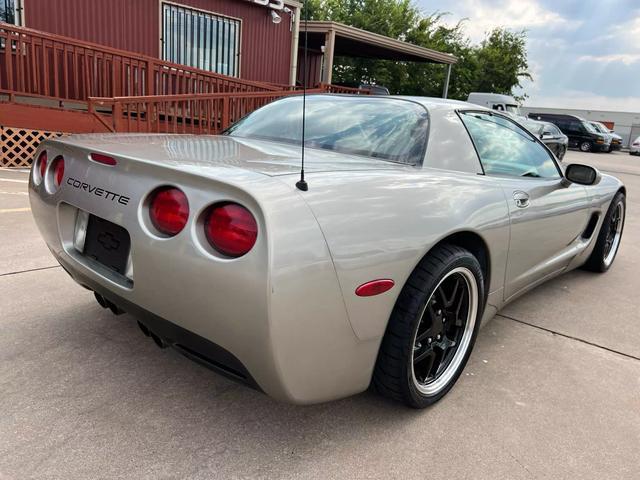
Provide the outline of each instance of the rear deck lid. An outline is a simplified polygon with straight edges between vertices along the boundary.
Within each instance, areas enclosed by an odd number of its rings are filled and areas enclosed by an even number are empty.
[[[186,135],[108,134],[93,134],[89,135],[74,135],[65,139],[65,143],[117,157],[125,157],[145,162],[160,164],[192,173],[205,174],[207,168],[217,168],[224,167],[244,169],[271,176],[298,174],[301,166],[299,146],[269,141],[226,136]],[[397,169],[412,167],[387,161],[311,148],[307,148],[305,155],[305,171],[309,173],[317,172]]]

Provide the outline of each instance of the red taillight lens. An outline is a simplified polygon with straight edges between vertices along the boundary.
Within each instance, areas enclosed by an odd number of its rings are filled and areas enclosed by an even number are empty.
[[[38,159],[38,163],[37,168],[39,169],[40,177],[43,178],[46,170],[47,160],[47,153],[46,151],[42,151],[39,156]]]
[[[54,161],[52,165],[54,186],[58,187],[60,186],[64,177],[64,160],[62,156],[59,156],[54,159]]]
[[[186,225],[189,215],[189,207],[186,195],[179,189],[172,187],[162,187],[154,192],[151,197],[150,206],[150,219],[155,228],[161,233],[172,236],[178,234]]]
[[[205,235],[211,246],[224,255],[231,257],[239,257],[249,252],[255,244],[257,238],[258,228],[256,220],[249,210],[239,204],[231,203],[217,204],[210,208],[205,220]]]

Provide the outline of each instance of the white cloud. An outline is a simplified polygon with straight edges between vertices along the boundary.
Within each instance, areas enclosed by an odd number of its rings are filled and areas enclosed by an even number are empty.
[[[620,54],[598,55],[584,55],[578,58],[579,61],[586,61],[600,63],[609,63],[613,62],[618,63],[620,62],[626,65],[630,65],[640,61],[640,53],[636,54],[626,53],[618,53]]]
[[[530,107],[540,107],[592,110],[640,112],[640,96],[616,97],[612,97],[579,91],[568,91],[563,96],[547,96],[543,94],[533,94],[525,101],[525,106]]]
[[[609,30],[611,38],[621,39],[631,46],[635,47],[635,49],[640,49],[639,39],[640,41],[640,8],[631,13],[629,21],[622,24],[616,25]]]
[[[482,40],[487,32],[496,27],[505,27],[513,30],[543,27],[549,29],[561,27],[567,29],[579,28],[580,22],[576,21],[570,21],[556,12],[544,8],[535,0],[502,0],[497,4],[493,3],[489,4],[483,0],[462,0],[456,4],[457,10],[454,16],[456,21],[462,18],[469,18],[465,25],[465,30],[474,42]]]

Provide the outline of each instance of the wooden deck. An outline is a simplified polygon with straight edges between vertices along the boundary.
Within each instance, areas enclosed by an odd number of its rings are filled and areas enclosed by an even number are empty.
[[[48,134],[114,132],[218,133],[245,115],[277,98],[299,93],[294,87],[244,80],[167,62],[150,57],[0,22],[0,127],[24,132],[30,139],[44,131]],[[330,85],[321,85],[309,92],[369,93],[365,91]],[[6,144],[0,155],[0,165],[8,165]],[[25,157],[22,162],[27,165],[32,159]],[[11,144],[25,143],[18,139]]]

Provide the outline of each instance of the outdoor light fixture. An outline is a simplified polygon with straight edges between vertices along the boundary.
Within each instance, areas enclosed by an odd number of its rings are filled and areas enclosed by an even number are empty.
[[[272,21],[274,24],[278,24],[281,22],[282,18],[273,10],[271,10],[270,13]]]

